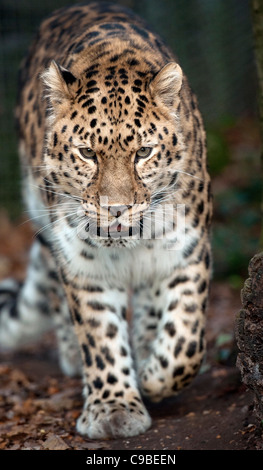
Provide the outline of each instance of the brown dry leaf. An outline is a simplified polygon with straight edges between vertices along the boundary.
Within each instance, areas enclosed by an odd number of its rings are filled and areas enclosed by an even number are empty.
[[[71,398],[66,396],[65,392],[62,392],[55,394],[48,398],[44,398],[36,399],[35,401],[35,405],[39,408],[48,412],[57,412],[65,410],[71,410],[75,408],[76,402],[75,398]]]
[[[37,441],[29,440],[25,442],[22,447],[20,446],[19,450],[43,450],[42,442],[38,443]],[[9,450],[13,450],[12,448]]]
[[[216,369],[212,371],[212,377],[215,378],[219,378],[226,377],[228,373],[224,368],[219,368],[221,369]]]
[[[8,448],[8,450],[20,450],[21,448],[20,444],[18,443],[15,444]]]
[[[0,430],[2,437],[10,439],[11,438],[15,438],[30,435],[33,433],[34,429],[32,426],[25,424],[20,424],[6,423],[6,425],[1,425]]]
[[[48,389],[48,395],[53,395],[59,393],[59,388],[57,386],[53,385],[51,385]]]
[[[47,450],[65,450],[70,449],[70,448],[61,437],[51,433],[48,436],[47,440],[44,442],[43,443],[43,447]]]
[[[28,252],[33,240],[33,234],[31,224],[25,221],[24,219],[18,220],[14,223],[11,222],[6,212],[0,210],[0,259],[1,263],[0,268],[0,279],[11,276],[21,280],[23,279],[25,275]]]
[[[10,374],[10,380],[19,387],[20,390],[22,388],[20,387],[26,388],[30,388],[31,386],[31,384],[28,378],[27,377],[21,370],[17,369],[13,369]]]
[[[0,423],[0,434],[2,439],[6,434],[8,434],[10,430],[17,426],[17,421],[11,421],[11,420],[8,422]]]
[[[196,400],[198,401],[202,401],[207,399],[208,397],[208,395],[206,394],[202,395],[200,395],[195,397]]]
[[[0,367],[0,376],[2,376],[3,375],[5,379],[6,375],[8,375],[11,371],[12,369],[8,366],[5,364],[1,364]]]
[[[0,450],[2,450],[6,449],[8,442],[9,441],[4,441],[0,443]]]
[[[36,414],[34,418],[34,422],[37,427],[42,426],[57,425],[61,426],[63,422],[63,419],[61,415],[57,416],[52,413],[52,409],[51,412],[51,414],[45,413],[47,412],[42,409],[36,413]]]
[[[96,441],[90,440],[81,436],[76,436],[74,439],[74,445],[73,442],[74,448],[74,449],[81,450],[101,450],[110,449],[110,447],[108,443],[104,440],[105,441]]]

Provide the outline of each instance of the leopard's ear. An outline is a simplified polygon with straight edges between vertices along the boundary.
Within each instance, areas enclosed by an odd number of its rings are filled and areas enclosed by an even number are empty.
[[[65,99],[69,99],[73,97],[76,86],[78,82],[77,78],[69,71],[52,60],[50,66],[45,70],[41,76],[43,82],[46,88],[46,97],[48,97],[52,106],[62,103]]]
[[[181,68],[176,62],[172,62],[165,65],[157,74],[153,79],[150,84],[150,91],[153,97],[157,103],[161,103],[168,107],[173,108],[176,101],[182,85],[183,73]]]

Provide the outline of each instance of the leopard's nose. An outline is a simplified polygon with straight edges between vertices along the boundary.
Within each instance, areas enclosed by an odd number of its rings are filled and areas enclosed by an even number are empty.
[[[123,205],[111,205],[110,207],[109,205],[109,210],[110,214],[116,217],[117,218],[124,214],[129,208],[129,206]]]

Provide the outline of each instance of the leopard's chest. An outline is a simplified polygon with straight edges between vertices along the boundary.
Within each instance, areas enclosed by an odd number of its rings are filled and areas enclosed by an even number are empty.
[[[157,280],[161,280],[168,276],[177,266],[184,265],[183,249],[175,249],[164,240],[139,240],[137,245],[132,248],[114,247],[91,247],[89,241],[80,239],[76,234],[72,228],[65,225],[63,231],[57,231],[56,243],[60,253],[64,261],[65,268],[70,278],[86,278],[100,280],[110,286],[136,287],[145,283],[150,284]]]

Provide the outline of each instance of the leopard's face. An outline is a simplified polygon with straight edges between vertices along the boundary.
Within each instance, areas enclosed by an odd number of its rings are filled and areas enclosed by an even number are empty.
[[[91,68],[84,77],[77,78],[70,72],[53,63],[44,75],[44,79],[50,90],[50,99],[52,108],[45,160],[47,174],[45,178],[50,186],[51,204],[53,200],[59,200],[72,224],[77,223],[80,236],[95,238],[97,244],[109,245],[120,244],[125,246],[134,245],[139,238],[143,228],[147,239],[152,237],[152,216],[161,204],[169,203],[176,192],[176,183],[182,163],[183,147],[181,141],[179,123],[174,111],[182,81],[181,68],[172,62],[162,69],[154,78],[146,73],[131,71],[122,67],[108,67],[101,71]]]

